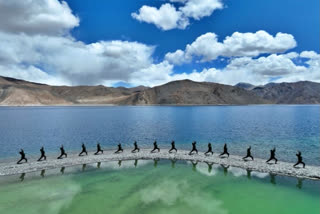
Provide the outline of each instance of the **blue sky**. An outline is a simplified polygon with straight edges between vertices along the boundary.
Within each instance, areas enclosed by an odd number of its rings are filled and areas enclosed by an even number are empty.
[[[101,84],[114,86],[123,85],[132,86],[141,84],[153,86],[174,80],[187,78],[197,81],[208,81],[229,84],[240,82],[250,82],[254,84],[263,84],[273,81],[285,81],[290,82],[302,80],[320,81],[319,73],[319,36],[319,0],[268,0],[264,1],[250,0],[109,0],[68,0],[64,1],[52,0],[33,0],[29,5],[17,0],[13,0],[9,3],[4,0],[0,0],[0,6],[7,11],[3,15],[9,22],[0,22],[0,40],[9,42],[1,44],[7,48],[0,53],[0,57],[11,53],[14,57],[0,61],[0,74],[33,81],[59,85],[90,85]],[[24,7],[28,13],[21,19],[13,12]],[[54,18],[41,20],[35,19],[40,13]],[[172,12],[163,16],[162,8]],[[21,48],[36,57],[21,53]],[[194,2],[199,8],[186,7]],[[223,42],[227,37],[231,37],[228,44]],[[26,19],[24,25],[20,24],[22,19]],[[157,20],[152,20],[152,16],[158,16]],[[26,43],[31,45],[24,47],[20,45]],[[211,6],[213,10],[205,10]],[[200,9],[201,4],[206,6]],[[162,20],[166,15],[168,19]]]

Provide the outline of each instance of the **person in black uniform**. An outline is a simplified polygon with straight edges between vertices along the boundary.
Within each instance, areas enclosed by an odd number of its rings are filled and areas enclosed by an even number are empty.
[[[198,151],[196,147],[196,142],[195,140],[192,144],[192,149],[189,153],[189,155],[191,155],[195,152],[197,155],[198,153]]]
[[[227,144],[224,144],[223,152],[218,156],[220,157],[224,155],[227,155],[229,158],[229,155],[228,151]]]
[[[136,140],[134,143],[134,150],[133,148],[132,153],[135,153],[140,151],[140,148],[139,150]]]
[[[60,148],[61,155],[60,153],[60,156],[56,159],[62,159],[63,155],[66,159],[67,158],[67,154],[64,149],[63,144]]]
[[[154,144],[154,147],[152,151],[151,152],[151,153],[155,153],[156,151],[159,152],[160,152],[160,149],[157,144],[157,141],[154,141],[153,146]]]
[[[99,155],[97,154],[101,153],[103,154],[103,150],[101,148],[100,143],[97,143],[97,151],[93,154],[95,155]]]
[[[40,152],[41,152],[41,156],[40,157],[37,161],[42,161],[43,157],[45,161],[46,159],[46,157],[44,147],[41,147]]]
[[[82,146],[82,150],[79,155],[79,156],[83,156],[81,155],[85,153],[87,156],[88,154],[86,148],[86,147],[83,143]]]
[[[270,158],[265,162],[268,163],[272,160],[275,160],[275,164],[277,164],[277,158],[275,158],[275,156],[276,148],[272,148],[274,149],[270,150]]]
[[[177,150],[175,146],[175,141],[172,141],[171,144],[171,150],[170,148],[169,153],[172,153],[173,151],[177,152]]]
[[[247,158],[251,158],[253,161],[254,159],[251,153],[251,145],[247,150],[247,154],[244,158],[243,156],[243,160],[246,160]]]
[[[212,147],[211,143],[208,143],[208,151],[204,153],[206,154],[204,155],[209,155],[210,152],[212,156],[213,154]]]
[[[123,152],[123,150],[120,142],[118,145],[118,148],[116,152],[115,153],[117,154]]]
[[[25,153],[23,149],[21,149],[19,153],[20,153],[21,157],[19,161],[18,160],[17,164],[21,164],[21,161],[25,160],[23,161],[28,162],[27,157],[26,159]]]
[[[302,160],[302,156],[300,151],[298,151],[298,153],[296,155],[298,159],[297,163],[292,167],[295,167],[300,164],[304,165],[303,166],[303,168],[305,168],[305,164]]]

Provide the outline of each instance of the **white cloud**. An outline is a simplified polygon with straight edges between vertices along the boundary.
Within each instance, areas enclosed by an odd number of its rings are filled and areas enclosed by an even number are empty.
[[[198,57],[203,62],[214,60],[221,56],[227,57],[254,56],[258,56],[264,53],[281,53],[296,46],[296,42],[294,38],[291,34],[277,33],[276,36],[273,36],[262,30],[255,33],[242,33],[236,32],[231,35],[226,37],[223,42],[219,42],[216,34],[210,32],[202,35],[197,38],[193,43],[187,45],[184,51],[179,50],[173,53],[168,53],[165,58],[170,62],[176,64],[181,64],[184,62],[191,62],[193,57]]]
[[[158,10],[157,8],[144,5],[139,9],[139,13],[131,13],[132,17],[142,22],[150,23],[154,24],[159,28],[163,30],[170,30],[176,28],[183,29],[187,28],[186,27],[189,23],[188,19],[179,11],[177,11],[173,5],[167,3],[162,5],[161,6]]]
[[[139,21],[154,24],[159,28],[163,30],[169,30],[177,28],[180,29],[185,29],[190,23],[189,18],[192,18],[196,20],[199,20],[204,17],[209,16],[217,9],[222,9],[223,7],[221,0],[169,0],[170,2],[184,4],[176,10],[175,5],[167,3],[161,5],[159,9],[155,7],[144,5],[140,8],[138,13],[132,13],[131,16]]]
[[[65,1],[49,0],[0,0],[0,30],[15,33],[40,34],[61,34],[79,25],[79,18],[73,15],[71,10],[68,5]]]
[[[35,73],[39,73],[40,70],[51,71],[47,76],[49,81],[45,81],[44,71],[38,81],[46,83],[52,83],[50,76],[58,76],[62,79],[66,79],[65,84],[101,84],[102,80],[125,81],[129,81],[132,73],[136,71],[150,67],[153,61],[152,56],[155,47],[135,42],[119,41],[103,41],[89,44],[85,44],[68,37],[63,37],[40,35],[29,35],[21,34],[15,35],[4,33],[0,33],[0,41],[5,41],[5,48],[0,51],[0,74],[14,77],[23,77],[16,73],[21,72],[23,67],[29,72],[23,72],[24,79],[34,81]],[[8,73],[8,71],[12,71],[13,64],[21,69]],[[54,83],[61,84],[61,81]],[[28,69],[32,67],[38,69]]]
[[[213,12],[215,10],[224,8],[222,3],[221,0],[188,0],[184,6],[178,9],[181,11],[182,11],[185,16],[190,17],[191,17],[196,20],[200,20],[202,18],[206,16],[210,16]]]

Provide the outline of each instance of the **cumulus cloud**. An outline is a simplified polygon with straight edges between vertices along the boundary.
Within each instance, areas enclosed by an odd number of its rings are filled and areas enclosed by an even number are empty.
[[[142,22],[150,23],[154,24],[159,28],[163,30],[168,30],[176,28],[183,29],[185,29],[188,24],[189,26],[189,21],[182,13],[182,12],[176,10],[176,9],[173,5],[166,3],[168,4],[163,4],[158,10],[157,8],[144,5],[139,9],[139,13],[132,13],[132,17]]]
[[[178,50],[173,53],[169,53],[164,57],[170,62],[176,64],[180,64],[184,63],[191,62],[193,57],[198,57],[203,62],[214,60],[221,56],[228,57],[251,56],[258,56],[264,53],[281,53],[296,46],[296,42],[294,38],[291,34],[282,33],[278,33],[274,36],[264,31],[261,30],[254,33],[244,33],[236,32],[229,36],[228,36],[221,42],[218,41],[218,36],[214,33],[209,32],[200,36],[192,43],[187,45],[184,51]]]
[[[87,44],[76,39],[68,32],[74,27],[78,26],[79,20],[64,1],[50,0],[5,1],[0,0],[0,16],[4,16],[1,11],[4,7],[10,12],[23,10],[22,14],[7,14],[7,22],[0,18],[0,75],[54,85],[77,85],[81,84],[90,85],[104,84],[109,86],[120,81],[135,85],[155,86],[174,80],[189,79],[197,81],[209,81],[228,84],[235,84],[239,82],[249,82],[255,84],[264,84],[275,78],[277,82],[286,81],[312,80],[320,82],[320,55],[313,51],[282,53],[297,45],[292,35],[283,33],[279,33],[273,36],[264,31],[259,31],[255,33],[235,33],[219,42],[216,33],[207,33],[198,37],[193,43],[186,45],[185,50],[178,50],[172,53],[167,53],[163,61],[159,60],[155,61],[153,57],[155,46],[134,42],[116,40],[110,41],[101,41]],[[227,64],[225,68],[204,68],[200,71],[174,73],[174,66],[192,62],[196,60],[203,62],[214,60],[221,56],[226,58]],[[171,0],[177,4],[185,6],[192,0]],[[23,26],[19,23],[22,18],[25,22]],[[26,8],[26,2],[29,3],[30,10]],[[175,9],[176,12],[183,12]]]
[[[0,0],[0,29],[9,32],[14,33],[39,34],[61,34],[72,28],[73,28],[79,25],[79,18],[72,14],[72,12],[68,5],[65,1],[49,0],[44,1],[44,0]]]
[[[135,12],[131,14],[131,16],[141,22],[144,22],[154,24],[160,29],[165,30],[169,30],[177,28],[180,29],[185,29],[190,23],[189,19],[192,18],[198,20],[206,16],[210,16],[215,10],[223,8],[223,3],[219,0],[170,0],[170,2],[184,4],[177,9],[173,4],[166,3],[161,5],[159,9],[155,7],[144,5],[139,9],[138,13]]]
[[[226,67],[221,69],[213,68],[206,68],[199,72],[197,70],[190,73],[186,73],[176,74],[171,76],[171,80],[190,79],[197,81],[202,81],[215,82],[233,85],[242,82],[247,82],[258,85],[269,83],[273,78],[277,79],[273,82],[292,82],[308,80],[320,82],[320,54],[315,53],[309,54],[305,63],[309,66],[299,65],[295,64],[288,56],[292,56],[297,54],[272,54],[266,57],[253,58],[251,57],[240,57],[231,59]],[[303,52],[299,55],[307,56]]]

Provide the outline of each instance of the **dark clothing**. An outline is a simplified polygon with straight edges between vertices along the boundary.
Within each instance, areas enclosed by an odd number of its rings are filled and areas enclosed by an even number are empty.
[[[152,149],[151,153],[157,152],[155,151],[160,152],[160,150],[158,146],[156,140],[153,144],[154,146],[153,151]]]
[[[60,155],[57,159],[62,159],[63,155],[66,159],[67,157],[67,153],[65,151],[63,145],[61,148],[60,146],[60,150],[61,154]]]
[[[227,155],[229,158],[228,147],[227,149],[227,144],[224,144],[224,150],[223,151],[219,156]]]
[[[88,154],[86,148],[84,144],[82,144],[82,150],[79,155],[79,156],[83,156],[82,155],[84,152],[87,156]]]
[[[208,146],[208,151],[204,153],[206,154],[204,155],[208,155],[210,152],[213,156],[213,153],[211,143],[209,143]]]
[[[172,153],[173,151],[177,152],[177,150],[175,146],[175,141],[172,141],[171,144],[171,150],[170,148],[169,153]]]
[[[27,162],[27,158],[26,157],[23,149],[22,148],[20,152],[19,152],[21,156],[20,160],[16,163],[18,164],[22,164],[20,163],[24,160],[26,162]]]
[[[198,154],[198,151],[196,147],[196,142],[193,142],[192,145],[192,149],[189,153],[190,156],[191,154],[192,156],[193,152],[197,152],[195,153]]]
[[[243,156],[243,160],[248,159],[246,158],[251,158],[253,161],[254,159],[251,153],[251,145],[247,150],[247,154],[244,158]]]
[[[275,160],[275,164],[277,164],[277,160],[278,161],[276,157],[275,159],[275,155],[276,149],[275,148],[271,150],[270,151],[270,158],[265,162],[268,163],[272,160]]]
[[[139,152],[140,150],[138,147],[136,140],[134,143],[134,150],[133,148],[132,153]]]
[[[114,153],[118,153],[123,152],[123,150],[121,144],[118,144],[118,150]]]
[[[40,159],[39,157],[38,161],[42,161],[43,157],[45,161],[46,159],[46,157],[45,152],[43,146],[40,150],[41,154]]]
[[[296,153],[296,155],[298,159],[297,163],[293,166],[295,167],[300,164],[304,165],[303,166],[303,168],[305,168],[305,164],[302,160],[302,156],[300,150],[297,155]]]
[[[99,155],[97,154],[101,153],[103,154],[103,150],[102,150],[100,145],[98,142],[97,147],[97,151],[93,154],[95,155]]]

